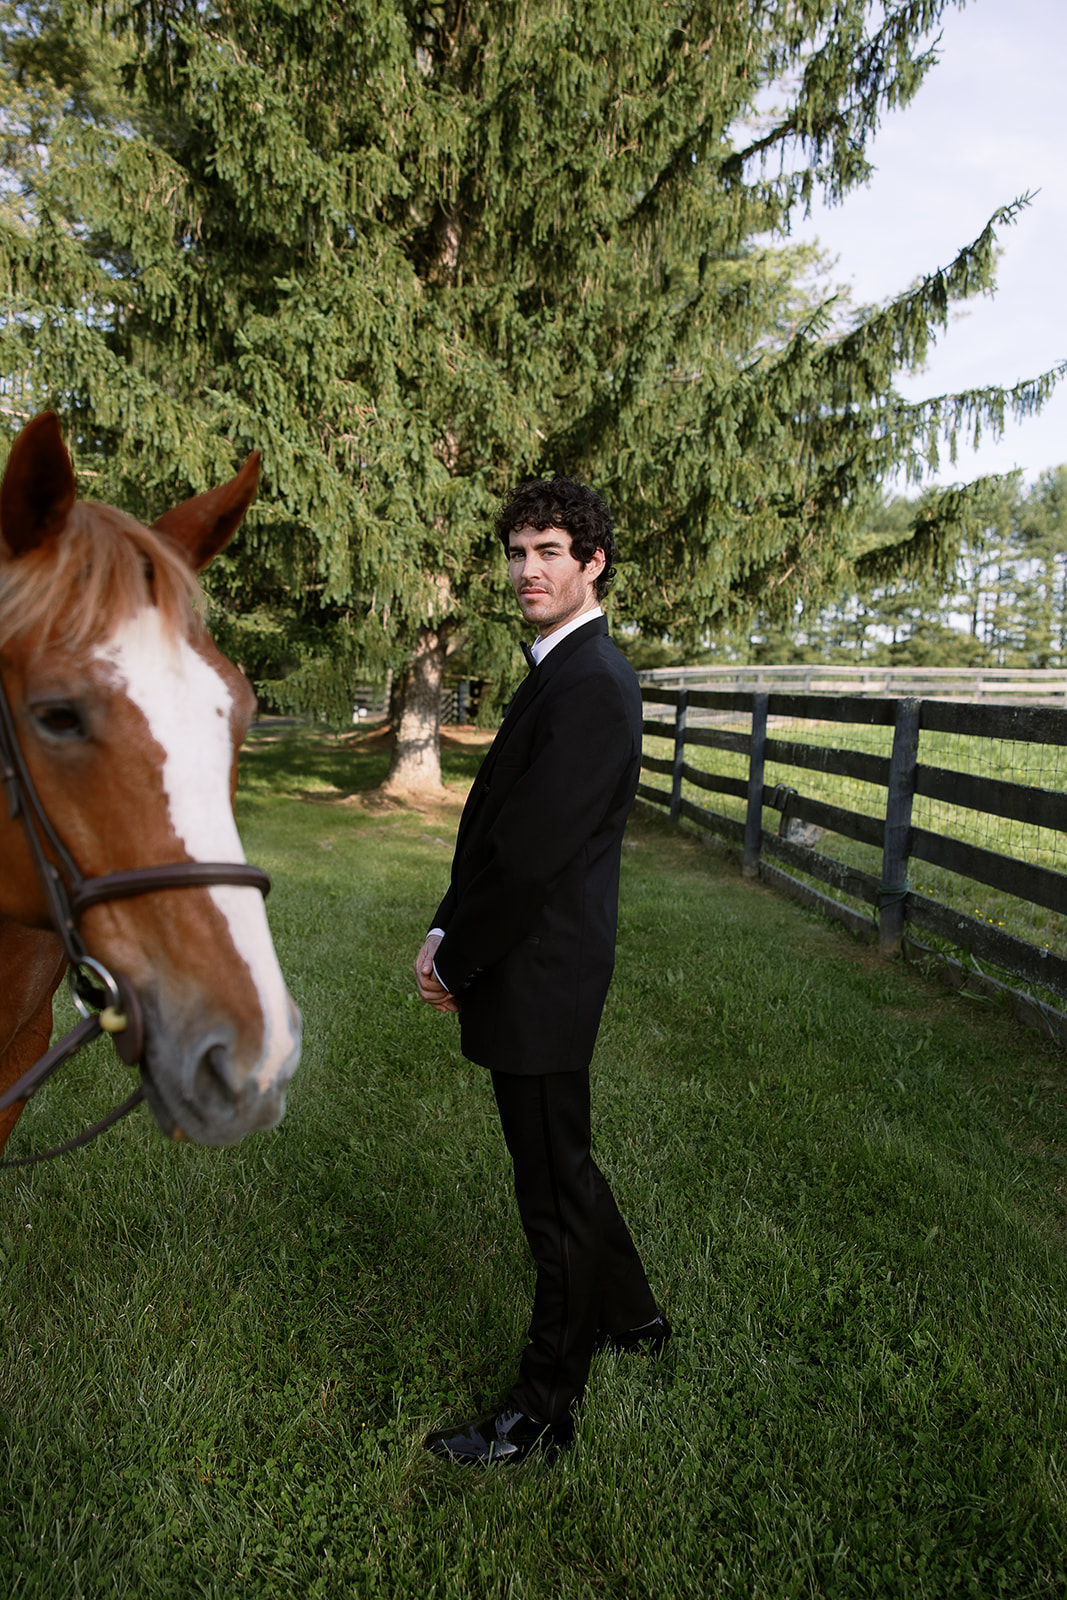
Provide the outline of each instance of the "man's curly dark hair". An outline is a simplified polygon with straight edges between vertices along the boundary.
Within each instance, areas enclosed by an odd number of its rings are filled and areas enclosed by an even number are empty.
[[[595,582],[596,598],[601,601],[608,591],[615,574],[614,562],[616,554],[612,518],[607,506],[595,491],[567,477],[557,476],[550,479],[531,480],[522,484],[500,509],[495,522],[496,534],[508,554],[511,534],[520,527],[527,526],[542,530],[551,527],[563,528],[570,534],[572,554],[584,568],[599,547],[604,550],[605,566]]]

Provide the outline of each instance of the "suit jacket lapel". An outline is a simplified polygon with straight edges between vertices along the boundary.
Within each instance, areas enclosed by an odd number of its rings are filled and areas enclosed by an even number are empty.
[[[608,633],[607,620],[601,615],[577,629],[546,655],[539,665],[534,666],[520,685],[508,707],[489,756],[494,758],[511,733],[523,712],[533,699],[570,656],[593,636]]]
[[[606,617],[602,614],[592,618],[581,627],[576,629],[543,658],[539,670],[550,674],[554,672],[584,644],[594,637],[608,634],[608,622]]]
[[[607,619],[600,615],[569,635],[546,656],[539,665],[534,666],[520,685],[508,706],[498,733],[483,763],[462,815],[457,836],[457,848],[477,808],[478,801],[484,793],[499,754],[522,714],[551,677],[582,644],[594,636],[608,633]]]
[[[538,666],[534,666],[520,684],[507,707],[496,739],[492,748],[494,754],[509,735],[523,709],[539,691],[545,681]]]

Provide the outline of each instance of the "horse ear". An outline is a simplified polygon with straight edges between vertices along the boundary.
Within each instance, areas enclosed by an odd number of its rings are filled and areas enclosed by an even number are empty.
[[[76,497],[75,479],[69,455],[62,441],[58,419],[53,412],[43,412],[21,430],[13,443],[0,489],[0,535],[12,556],[19,556],[38,547],[57,534]]]
[[[226,544],[236,531],[255,495],[259,479],[260,455],[258,451],[251,454],[238,474],[226,484],[185,501],[156,520],[152,528],[181,545],[194,571],[201,571]]]

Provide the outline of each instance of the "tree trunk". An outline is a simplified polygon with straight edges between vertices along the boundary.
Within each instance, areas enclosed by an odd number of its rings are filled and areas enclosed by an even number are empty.
[[[402,699],[396,730],[396,743],[384,788],[390,792],[439,792],[442,788],[440,757],[440,702],[447,647],[447,629],[422,628],[419,632],[415,650],[402,676]]]
[[[408,679],[407,668],[397,671],[390,669],[387,700],[387,720],[391,728],[398,734]]]

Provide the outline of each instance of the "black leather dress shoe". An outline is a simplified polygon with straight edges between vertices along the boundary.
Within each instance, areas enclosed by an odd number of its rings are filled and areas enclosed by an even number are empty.
[[[672,1329],[664,1313],[660,1312],[651,1321],[615,1335],[601,1329],[597,1330],[594,1341],[594,1350],[599,1351],[606,1348],[618,1353],[635,1350],[651,1355],[658,1355],[672,1335]]]
[[[431,1432],[424,1440],[425,1447],[437,1455],[463,1462],[518,1461],[535,1451],[549,1453],[570,1443],[573,1436],[573,1426],[569,1423],[547,1424],[532,1418],[506,1403],[494,1411],[454,1428]]]

